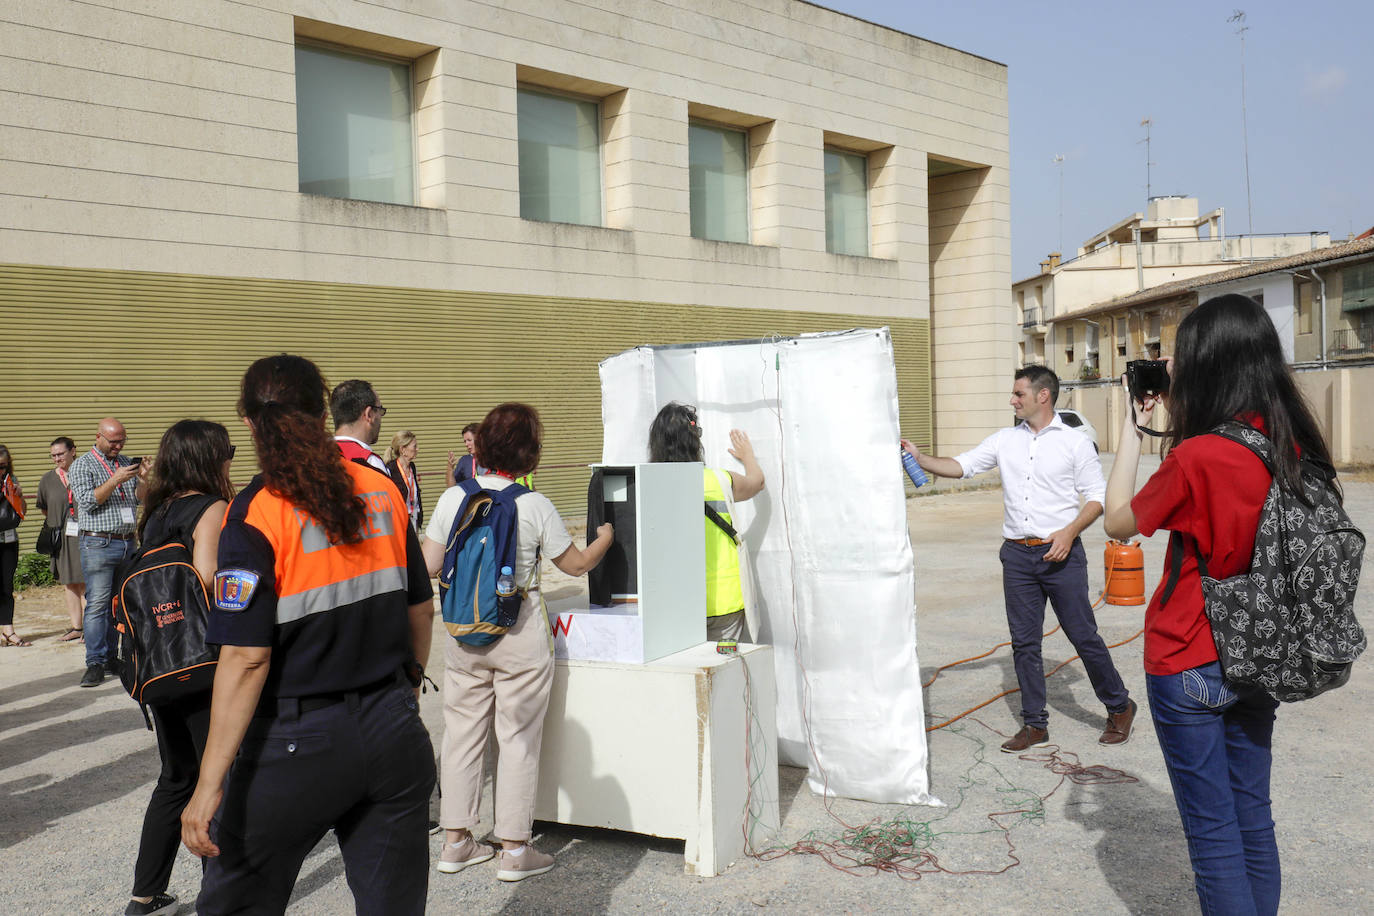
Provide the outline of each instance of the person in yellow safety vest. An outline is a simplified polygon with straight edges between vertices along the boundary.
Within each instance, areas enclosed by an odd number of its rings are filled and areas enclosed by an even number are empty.
[[[752,498],[764,488],[765,478],[748,437],[742,430],[730,430],[731,447],[727,450],[743,467],[743,474],[708,467],[704,469],[706,588],[707,641],[730,640],[747,641],[749,636],[745,631],[745,606],[737,535],[733,533],[732,512],[734,503]],[[649,432],[650,462],[704,462],[701,434],[695,407],[672,402],[662,408],[652,423]]]

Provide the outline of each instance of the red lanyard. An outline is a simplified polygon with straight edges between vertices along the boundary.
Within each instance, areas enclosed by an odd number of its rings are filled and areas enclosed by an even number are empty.
[[[93,447],[92,452],[98,460],[107,471],[109,478],[113,478],[115,472],[105,460],[103,455],[97,449]],[[115,461],[116,469],[118,466],[118,459],[116,456]],[[115,489],[117,490],[124,484],[118,484]]]
[[[57,472],[60,479],[67,489],[68,507],[70,517],[75,518],[76,516],[74,505],[74,499],[70,487],[67,470],[62,468],[56,468]]]
[[[497,476],[508,480],[515,483],[515,476],[509,473],[492,469],[488,469],[485,473],[493,476]]]
[[[103,455],[97,449],[93,448],[92,453],[107,471],[107,474],[111,477],[113,477],[115,472],[105,460]],[[118,467],[118,457],[115,458],[116,467]]]

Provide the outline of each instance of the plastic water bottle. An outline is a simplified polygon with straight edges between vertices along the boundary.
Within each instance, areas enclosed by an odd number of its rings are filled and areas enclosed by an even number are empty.
[[[514,595],[516,591],[512,568],[508,566],[502,566],[496,585],[496,592],[498,596],[507,597]]]
[[[928,480],[927,476],[914,457],[903,448],[899,447],[903,468],[913,484],[917,488],[923,486]]]

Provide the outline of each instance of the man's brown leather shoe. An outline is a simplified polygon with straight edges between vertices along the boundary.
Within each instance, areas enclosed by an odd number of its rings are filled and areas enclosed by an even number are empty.
[[[1030,748],[1046,746],[1049,742],[1047,729],[1025,726],[1013,737],[1001,745],[1001,751],[1008,753],[1020,753]]]
[[[1109,713],[1107,726],[1099,739],[1099,745],[1118,745],[1126,743],[1129,739],[1138,706],[1134,700],[1130,700],[1127,709],[1117,713]]]

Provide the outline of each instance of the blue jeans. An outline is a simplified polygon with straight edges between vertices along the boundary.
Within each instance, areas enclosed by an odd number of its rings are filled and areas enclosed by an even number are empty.
[[[1047,598],[1052,605],[1065,634],[1081,658],[1096,695],[1111,714],[1128,709],[1130,697],[1099,632],[1089,598],[1086,557],[1081,541],[1076,538],[1067,558],[1050,564],[1043,559],[1050,545],[1031,546],[1005,541],[999,555],[1003,568],[1004,596],[1015,670],[1021,693],[1023,722],[1028,726],[1044,729],[1048,727],[1047,694],[1042,656],[1042,636]]]
[[[1277,702],[1260,692],[1237,694],[1221,675],[1219,664],[1215,662],[1171,675],[1147,675],[1147,690],[1154,724],[1186,836],[1202,913],[1268,916],[1278,911],[1281,877],[1270,799],[1271,742]]]
[[[84,633],[87,666],[100,665],[116,657],[115,642],[116,632],[112,626],[111,607],[114,574],[120,563],[135,552],[135,542],[131,540],[120,540],[86,534],[81,534],[79,538],[80,559],[83,576],[86,584],[86,604],[84,614]]]

